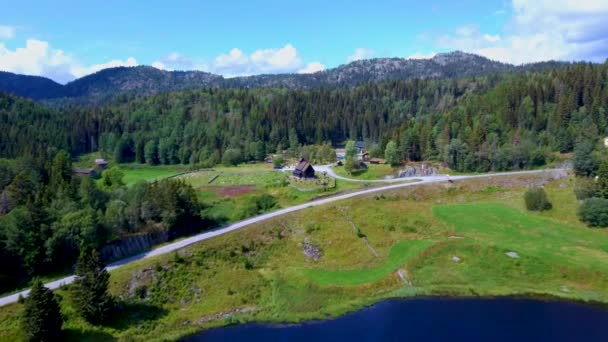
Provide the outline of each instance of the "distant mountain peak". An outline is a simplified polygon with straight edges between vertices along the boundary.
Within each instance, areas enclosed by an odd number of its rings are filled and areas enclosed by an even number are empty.
[[[519,66],[497,62],[481,56],[460,51],[440,53],[429,59],[379,58],[358,60],[330,69],[310,74],[273,74],[228,78],[202,71],[168,71],[145,65],[130,67],[118,67],[105,69],[75,80],[63,86],[48,79],[0,72],[0,89],[21,96],[39,100],[65,98],[75,102],[99,104],[110,101],[122,95],[145,96],[166,92],[206,88],[236,88],[281,87],[293,89],[308,89],[320,87],[348,87],[370,82],[414,79],[468,77],[523,70],[539,69],[564,65],[559,63],[542,63]]]

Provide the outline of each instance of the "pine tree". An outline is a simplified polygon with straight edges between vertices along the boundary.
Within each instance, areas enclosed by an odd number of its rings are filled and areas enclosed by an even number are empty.
[[[21,325],[24,341],[60,341],[62,336],[61,328],[63,323],[63,319],[61,315],[60,308],[55,296],[50,289],[43,286],[42,282],[38,280],[34,284],[28,296],[25,300],[24,310],[21,319]]]
[[[76,265],[76,278],[71,288],[71,293],[74,305],[78,313],[86,320],[92,323],[102,322],[108,318],[110,311],[113,307],[113,298],[108,294],[109,274],[105,268],[105,264],[101,261],[97,251],[90,249],[83,249]]]

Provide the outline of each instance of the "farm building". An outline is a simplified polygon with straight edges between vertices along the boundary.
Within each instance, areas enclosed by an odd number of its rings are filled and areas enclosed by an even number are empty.
[[[75,169],[74,172],[76,175],[87,176],[95,177],[97,173],[95,170],[96,169]]]
[[[343,148],[337,148],[335,149],[336,155],[336,157],[338,161],[344,160],[345,156],[345,149]]]
[[[102,169],[106,169],[108,166],[108,162],[104,159],[95,159],[95,166],[98,168]]]
[[[315,174],[315,171],[311,164],[304,158],[301,158],[299,162],[296,166],[293,172],[293,176],[300,178],[314,178]]]

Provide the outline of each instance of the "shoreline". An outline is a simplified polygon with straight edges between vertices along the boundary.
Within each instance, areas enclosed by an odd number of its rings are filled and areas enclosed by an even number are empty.
[[[181,341],[185,341],[213,330],[225,329],[240,326],[256,326],[273,328],[278,329],[319,324],[343,318],[346,316],[355,314],[362,311],[371,309],[384,303],[403,302],[444,301],[491,301],[508,300],[547,303],[556,303],[576,305],[603,310],[608,314],[608,302],[604,302],[579,298],[575,298],[561,297],[549,294],[533,293],[519,293],[521,294],[489,295],[482,295],[478,296],[470,295],[427,294],[418,296],[381,296],[368,301],[363,301],[360,303],[353,303],[353,308],[334,314],[329,314],[324,318],[320,318],[285,320],[265,320],[247,319],[251,314],[255,315],[256,311],[243,315],[236,315],[229,317],[225,317],[223,321],[232,320],[236,320],[236,322],[227,322],[227,324],[214,325],[207,327],[203,327],[199,330],[190,334],[183,335],[176,340]]]

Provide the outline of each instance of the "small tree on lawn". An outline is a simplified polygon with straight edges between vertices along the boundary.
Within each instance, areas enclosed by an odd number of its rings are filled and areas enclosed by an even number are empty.
[[[399,154],[397,148],[397,144],[393,141],[389,141],[386,146],[385,151],[385,158],[386,162],[392,166],[394,166],[398,165],[400,161],[399,158]]]
[[[25,341],[59,341],[62,337],[61,329],[63,322],[58,302],[51,290],[43,286],[42,282],[38,280],[34,284],[28,296],[25,300],[25,305],[21,321],[21,326],[23,337]]]
[[[528,210],[535,211],[539,211],[548,210],[552,208],[552,204],[548,200],[546,193],[543,188],[538,187],[536,188],[531,188],[527,190],[524,196],[525,203]]]
[[[103,322],[108,316],[110,311],[113,307],[113,298],[108,294],[109,274],[105,269],[105,265],[101,260],[96,250],[84,248],[81,253],[76,266],[76,278],[71,288],[71,293],[75,309],[86,320],[93,323]]]
[[[357,150],[355,142],[351,140],[348,140],[345,147],[345,159],[352,159],[356,158],[357,154]]]
[[[344,168],[347,173],[350,174],[356,169],[356,161],[352,158],[345,158],[344,163]]]

